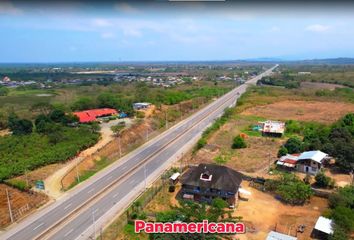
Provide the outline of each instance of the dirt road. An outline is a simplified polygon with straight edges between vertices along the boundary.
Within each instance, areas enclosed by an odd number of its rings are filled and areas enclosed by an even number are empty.
[[[62,190],[61,180],[65,175],[69,171],[77,164],[87,156],[91,155],[100,149],[113,140],[113,133],[111,127],[117,124],[122,121],[126,121],[126,126],[129,127],[133,122],[129,119],[116,119],[118,120],[113,120],[107,123],[100,123],[101,128],[100,132],[101,134],[101,138],[98,143],[91,147],[83,151],[75,158],[67,163],[61,168],[53,174],[44,180],[46,189],[45,191],[47,195],[54,199],[58,199],[59,197],[63,196],[64,192]]]

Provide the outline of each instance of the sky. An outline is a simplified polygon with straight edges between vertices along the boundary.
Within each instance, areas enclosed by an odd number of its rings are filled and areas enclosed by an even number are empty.
[[[103,1],[99,2],[91,1],[60,1],[51,3],[22,1],[0,0],[0,63],[27,62],[90,62],[111,61],[115,62],[128,61],[191,61],[230,60],[264,58],[274,58],[287,60],[344,57],[354,57],[354,6],[346,3],[328,4],[315,3],[281,4],[277,3],[263,4],[259,3],[249,4],[237,4],[229,2],[217,2],[211,3],[203,2],[187,3],[158,0],[144,3],[132,1]]]

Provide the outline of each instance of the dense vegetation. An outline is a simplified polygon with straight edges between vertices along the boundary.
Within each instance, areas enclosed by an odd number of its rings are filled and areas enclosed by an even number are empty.
[[[267,190],[273,192],[283,201],[287,203],[295,205],[303,204],[313,195],[310,185],[305,183],[295,175],[287,173],[283,173],[276,179],[270,179],[266,181],[265,186]]]
[[[156,222],[171,222],[180,221],[188,223],[191,222],[202,222],[203,220],[207,220],[210,222],[236,222],[241,219],[238,217],[232,217],[232,211],[225,210],[227,203],[223,200],[219,198],[215,198],[210,206],[191,201],[182,201],[180,207],[173,207],[171,211],[159,212],[156,215]],[[213,233],[192,233],[194,234],[189,233],[167,234],[161,233],[149,234],[150,239],[169,239],[173,240],[194,239],[222,239],[222,234]]]
[[[257,85],[265,85],[278,86],[282,86],[286,88],[292,89],[293,88],[299,88],[300,86],[300,81],[294,79],[296,78],[288,74],[279,74],[277,75],[276,75],[264,77],[257,82]]]
[[[0,137],[0,182],[11,177],[22,174],[26,171],[31,170],[52,163],[64,161],[74,156],[82,150],[96,143],[99,137],[96,125],[83,126],[74,128],[66,126],[76,120],[72,116],[66,115],[63,111],[55,109],[47,115],[42,114],[37,117],[35,121],[35,125],[29,120],[25,119],[21,119],[14,114],[10,115],[8,124],[14,135]]]
[[[108,92],[104,92],[99,95],[95,98],[84,97],[79,99],[73,103],[71,108],[74,110],[82,110],[99,107],[108,107],[118,109],[124,111],[129,114],[133,113],[132,104],[134,102],[149,102],[159,106],[162,104],[172,105],[188,100],[199,97],[203,97],[209,99],[213,97],[218,96],[224,93],[229,90],[229,88],[217,87],[200,87],[188,88],[183,90],[171,89],[156,89],[149,87],[145,84],[138,84],[134,90],[130,95],[118,93]]]
[[[351,171],[354,167],[354,113],[349,113],[335,123],[330,126],[315,123],[305,124],[301,126],[292,122],[289,126],[288,132],[295,133],[299,133],[303,135],[303,139],[295,137],[289,138],[282,148],[279,152],[279,155],[283,155],[286,153],[297,153],[309,150],[320,150],[327,153],[335,158],[337,166],[346,171]]]
[[[330,240],[341,240],[350,239],[349,235],[354,231],[354,186],[347,186],[343,188],[340,188],[338,192],[333,194],[329,198],[329,202],[330,210],[327,217],[332,218],[335,223],[334,232],[333,236],[331,236]]]

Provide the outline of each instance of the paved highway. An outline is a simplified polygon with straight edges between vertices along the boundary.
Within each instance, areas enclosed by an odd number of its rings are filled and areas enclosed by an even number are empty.
[[[249,84],[253,84],[263,76],[270,74],[277,65],[231,91],[204,108],[129,154],[116,163],[96,175],[86,182],[81,184],[62,199],[32,216],[10,229],[0,237],[2,239],[17,240],[50,238],[51,239],[70,240],[78,238],[84,232],[88,229],[94,227],[93,223],[111,209],[115,204],[119,204],[138,184],[144,182],[145,176],[151,176],[165,161],[169,159],[180,149],[194,137],[199,134],[219,116],[228,107],[234,103],[241,94],[245,92]]]

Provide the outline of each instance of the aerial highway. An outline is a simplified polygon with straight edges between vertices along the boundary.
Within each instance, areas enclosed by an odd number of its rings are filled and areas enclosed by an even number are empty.
[[[0,235],[0,239],[18,240],[35,239],[56,239],[60,240],[71,239],[87,239],[89,235],[94,239],[99,225],[95,225],[97,221],[108,213],[115,207],[125,208],[129,196],[134,192],[140,191],[144,189],[144,181],[151,176],[158,174],[162,167],[181,149],[185,147],[192,139],[201,134],[203,130],[211,124],[215,119],[221,115],[226,108],[234,104],[250,84],[254,84],[262,77],[270,74],[279,65],[276,65],[261,74],[251,79],[244,84],[234,89],[216,100],[196,113],[167,130],[163,133],[127,155],[69,192],[66,196],[16,224]]]

